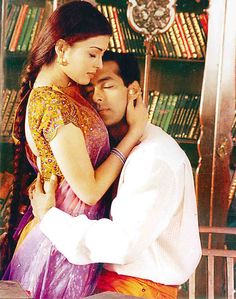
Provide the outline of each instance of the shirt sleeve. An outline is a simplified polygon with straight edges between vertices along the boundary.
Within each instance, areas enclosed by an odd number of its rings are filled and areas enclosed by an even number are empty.
[[[126,167],[125,174],[121,183],[117,197],[113,200],[111,212],[112,219],[89,220],[84,214],[77,217],[70,216],[55,208],[51,209],[45,216],[40,225],[43,232],[70,262],[77,264],[85,264],[97,262],[120,264],[128,263],[135,259],[144,250],[163,232],[171,220],[179,206],[183,196],[184,174],[184,164],[180,165],[178,170],[174,170],[166,163],[160,160],[151,158],[141,161],[133,159]]]

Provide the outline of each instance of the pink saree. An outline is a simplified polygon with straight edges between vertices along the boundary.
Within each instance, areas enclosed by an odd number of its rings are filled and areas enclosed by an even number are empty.
[[[48,179],[53,171],[60,179],[60,183],[56,193],[56,203],[57,207],[74,216],[81,214],[85,214],[91,219],[98,219],[103,217],[107,202],[105,196],[94,206],[88,206],[76,196],[62,175],[52,155],[48,146],[48,141],[54,136],[59,125],[63,125],[71,122],[80,127],[84,135],[87,149],[94,168],[98,167],[106,158],[110,150],[108,134],[106,128],[97,113],[75,89],[69,88],[65,92],[53,87],[42,87],[32,91],[30,95],[33,105],[29,106],[29,113],[34,113],[34,119],[38,120],[32,123],[32,135],[40,153],[40,157],[42,161],[42,171],[44,179]],[[82,298],[90,295],[94,291],[101,268],[100,264],[92,264],[80,266],[71,264],[63,255],[59,253],[51,243],[41,232],[38,224],[32,225],[32,222],[26,225],[25,220],[20,223],[19,231],[23,230],[21,234],[21,243],[15,252],[11,262],[8,267],[3,279],[6,279],[19,281],[23,288],[31,293],[35,299],[60,298],[68,299],[75,298]],[[73,97],[76,101],[71,100]]]

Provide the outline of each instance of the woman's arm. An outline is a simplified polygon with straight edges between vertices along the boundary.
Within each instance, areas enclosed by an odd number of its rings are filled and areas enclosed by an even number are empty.
[[[94,170],[87,151],[83,134],[79,128],[70,123],[70,124],[59,127],[57,134],[50,143],[52,151],[65,178],[72,189],[79,198],[87,204],[94,205],[104,194],[119,174],[123,165],[119,159],[114,155],[110,155],[103,164]],[[146,124],[147,116],[146,110],[140,97],[135,106],[132,99],[129,101],[128,106],[129,130],[121,142],[116,147],[127,157],[132,149],[138,142],[141,137]]]

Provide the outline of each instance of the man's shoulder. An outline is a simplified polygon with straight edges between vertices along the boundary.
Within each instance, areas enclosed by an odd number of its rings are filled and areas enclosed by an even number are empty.
[[[178,164],[183,162],[187,157],[185,153],[181,148],[174,138],[173,138],[159,127],[151,124],[148,124],[144,137],[140,144],[136,147],[132,154],[134,154],[143,156],[143,158],[148,156],[149,159],[158,159],[169,162],[168,164],[173,161],[174,164]]]
[[[167,133],[159,127],[151,124],[150,123],[147,127],[147,133],[144,138],[140,145],[142,146],[140,147],[148,146],[146,147],[156,148],[161,150],[166,149],[173,151],[182,152],[181,148],[174,138],[172,137]]]

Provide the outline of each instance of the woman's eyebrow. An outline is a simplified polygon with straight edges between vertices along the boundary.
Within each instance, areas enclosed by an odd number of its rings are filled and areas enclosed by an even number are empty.
[[[102,52],[105,51],[105,50],[99,47],[95,46],[88,47],[91,49],[96,49]]]

